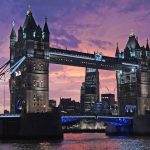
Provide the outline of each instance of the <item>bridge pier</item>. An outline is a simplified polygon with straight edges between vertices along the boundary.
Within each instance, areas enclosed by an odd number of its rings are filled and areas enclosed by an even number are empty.
[[[132,73],[132,69],[130,72],[122,72],[121,75],[118,71],[116,76],[117,78],[117,84],[119,107],[119,114],[122,116],[139,116],[147,114],[145,113],[150,113],[150,74],[149,70],[145,70],[142,68],[143,69],[139,69],[133,72]]]
[[[144,103],[144,98],[140,97],[141,98],[138,98],[137,102],[138,100],[137,105],[137,116],[144,116],[145,114],[145,108],[142,106],[146,105]]]
[[[138,86],[137,93],[137,97],[138,95],[137,102],[137,115],[139,116],[144,115],[142,116],[146,115],[146,113],[150,112],[150,74],[149,70],[141,69],[143,70],[139,70],[137,74],[137,88]]]
[[[134,117],[133,120],[133,133],[136,135],[150,135],[150,117],[142,116],[137,116],[139,117]]]

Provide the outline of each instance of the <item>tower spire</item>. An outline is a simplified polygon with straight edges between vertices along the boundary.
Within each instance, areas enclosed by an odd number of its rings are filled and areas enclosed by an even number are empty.
[[[43,30],[43,33],[44,37],[43,38],[44,42],[48,42],[49,44],[49,30],[47,22],[47,17],[45,17],[45,22]]]
[[[16,38],[17,36],[16,35],[15,28],[15,24],[14,19],[12,23],[12,28],[10,36],[10,38]]]
[[[148,42],[148,37],[147,39],[146,50],[149,51],[150,51],[149,45]]]
[[[27,15],[28,15],[32,14],[31,5],[28,5]]]
[[[26,36],[23,36],[27,39],[32,39],[35,37],[33,36],[35,31],[37,27],[36,23],[32,14],[30,6],[29,5],[29,9],[28,9],[25,21],[23,25],[23,32],[25,33],[22,33]]]
[[[129,36],[130,37],[136,36],[135,35],[135,34],[132,28]]]
[[[13,28],[15,25],[15,21],[13,19],[12,26]]]
[[[47,24],[47,17],[45,17],[45,21]]]
[[[47,23],[47,17],[45,17],[45,22],[43,30],[43,32],[49,33],[49,31]]]
[[[120,51],[119,53],[119,48],[118,43],[117,41],[117,46],[115,56],[118,57],[119,57]]]

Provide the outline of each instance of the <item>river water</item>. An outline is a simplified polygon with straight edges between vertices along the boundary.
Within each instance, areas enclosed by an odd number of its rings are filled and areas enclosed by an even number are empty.
[[[0,150],[150,150],[150,138],[148,137],[131,137],[121,136],[109,137],[107,136],[103,133],[82,133],[80,134],[64,134],[64,140],[60,142],[42,141],[36,141],[32,140],[24,141],[15,141],[11,142],[7,141],[3,142],[1,140],[0,145]]]

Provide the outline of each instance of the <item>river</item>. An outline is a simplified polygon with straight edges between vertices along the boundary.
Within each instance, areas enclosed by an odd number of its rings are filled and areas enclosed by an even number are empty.
[[[27,140],[25,141],[6,141],[0,142],[0,150],[150,150],[150,138],[148,137],[133,137],[121,136],[109,137],[107,136],[103,133],[83,133],[79,134],[64,134],[64,140],[60,142],[42,141]]]

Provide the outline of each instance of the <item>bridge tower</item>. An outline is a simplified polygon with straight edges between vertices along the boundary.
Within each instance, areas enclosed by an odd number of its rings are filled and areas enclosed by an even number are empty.
[[[10,64],[11,66],[16,63],[18,59],[19,59],[23,56],[24,56],[28,57],[26,59],[21,66],[17,69],[16,73],[11,75],[10,82],[10,98],[11,104],[10,109],[11,113],[19,113],[22,111],[26,113],[44,112],[48,111],[48,106],[49,90],[48,92],[49,86],[49,78],[48,74],[49,70],[49,61],[48,63],[49,55],[48,53],[49,49],[49,31],[47,23],[47,19],[45,19],[45,24],[43,29],[43,31],[39,25],[37,25],[32,14],[31,10],[28,10],[27,12],[25,21],[22,27],[19,28],[18,33],[18,38],[15,33],[14,24],[12,30],[10,37]]]
[[[143,45],[141,48],[136,37],[134,33],[131,33],[125,48],[123,52],[119,52],[119,50],[117,46],[116,53],[116,57],[120,59],[130,60],[130,63],[133,59],[133,61],[137,60],[140,67],[136,69],[132,68],[128,70],[123,70],[117,71],[116,75],[117,81],[117,88],[119,107],[119,111],[120,115],[124,116],[143,115],[150,112],[150,66],[149,68],[150,62],[150,51],[148,43],[148,40],[147,42],[146,49]]]

